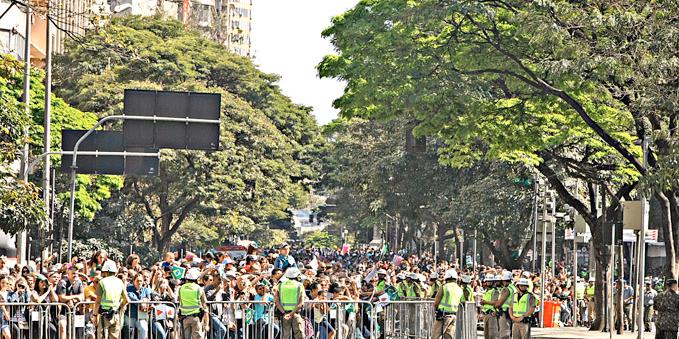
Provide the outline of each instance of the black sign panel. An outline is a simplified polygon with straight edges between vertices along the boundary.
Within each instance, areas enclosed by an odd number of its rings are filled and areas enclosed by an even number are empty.
[[[83,174],[142,175],[158,175],[159,161],[158,157],[116,156],[106,156],[78,155],[77,160],[77,173]],[[110,131],[95,131],[86,138],[80,145],[78,151],[123,152],[123,136],[122,132]],[[87,131],[83,130],[62,130],[62,151],[73,151],[76,143]],[[66,172],[70,172],[72,163],[72,155],[63,155],[61,161],[61,169]],[[135,152],[154,153],[158,150],[150,149],[138,148],[136,149],[127,149],[128,152]]]
[[[219,124],[199,123],[128,120],[123,122],[124,147],[139,147],[204,150],[219,150]],[[127,89],[125,93],[124,102],[124,114],[131,116],[185,118],[220,121],[221,98],[219,94],[189,92],[135,90]]]

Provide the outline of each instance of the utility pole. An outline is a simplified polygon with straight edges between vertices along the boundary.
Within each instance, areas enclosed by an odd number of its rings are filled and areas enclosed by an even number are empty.
[[[44,148],[44,152],[49,152],[51,149],[51,94],[52,58],[51,54],[52,50],[51,24],[50,17],[50,3],[48,0],[46,3],[47,8],[46,19],[46,40],[45,73],[45,88],[44,111],[44,138],[43,142]],[[42,257],[46,259],[49,249],[44,245],[47,235],[53,234],[53,223],[51,218],[49,218],[51,209],[50,202],[50,190],[51,160],[48,155],[45,159],[43,175],[43,200],[45,204],[47,216],[49,220],[46,226],[45,236],[42,237],[41,241],[43,250]]]
[[[539,184],[539,176],[537,172],[534,175],[534,190],[533,213],[533,228],[532,261],[532,272],[536,272],[537,262],[537,234],[538,222],[539,216],[538,218],[539,208],[538,209],[539,201],[539,193],[540,189]]]
[[[638,306],[638,337],[639,339],[643,338],[644,328],[644,318],[643,314],[644,310],[644,302],[643,298],[644,294],[645,264],[645,238],[649,220],[649,203],[642,189],[640,192],[641,197],[642,219],[641,228],[639,232],[639,244],[637,252],[638,258],[638,263],[637,271],[638,275],[637,279],[639,299]],[[647,168],[648,156],[649,141],[647,136],[644,136],[642,143],[643,157],[643,164],[645,170]]]
[[[573,278],[573,289],[571,294],[573,295],[572,312],[574,321],[573,322],[573,327],[577,327],[577,322],[579,318],[578,309],[577,303],[576,292],[578,285],[578,254],[577,237],[578,237],[576,229],[574,225],[573,230],[573,266],[572,270]],[[574,197],[579,201],[579,181],[580,180],[576,179],[576,185]]]
[[[556,234],[555,230],[556,228],[556,208],[555,195],[553,191],[549,193],[550,195],[552,203],[551,217],[550,221],[551,229],[551,256],[552,266],[551,264],[552,277],[556,276],[555,272],[556,262],[555,250]]]
[[[30,62],[31,56],[30,52],[31,44],[32,10],[30,6],[25,6],[26,12],[26,21],[24,61],[25,62],[24,73],[24,84],[23,89],[24,95],[25,113],[27,117],[31,117],[30,104],[30,75],[31,67]],[[26,253],[27,239],[27,231],[23,230],[17,234],[17,263],[23,266],[27,263]],[[26,170],[29,164],[29,145],[27,139],[22,152],[21,167],[22,178],[26,183],[28,180],[28,173]],[[27,138],[29,133],[28,129],[26,129],[25,134]]]
[[[546,275],[546,239],[548,211],[548,196],[547,192],[544,192],[542,230],[541,247],[542,257],[541,255],[540,286],[540,300],[544,300],[544,294]],[[539,314],[540,318],[540,327],[543,328],[544,326],[544,302],[540,302],[540,310]]]

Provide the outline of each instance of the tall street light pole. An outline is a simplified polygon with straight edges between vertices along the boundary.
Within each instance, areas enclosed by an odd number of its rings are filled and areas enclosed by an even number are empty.
[[[645,267],[645,238],[649,220],[649,205],[647,199],[643,190],[640,190],[642,214],[642,222],[639,234],[639,250],[638,248],[639,264],[637,270],[638,275],[637,278],[639,298],[638,307],[638,315],[637,319],[638,323],[638,338],[642,339],[644,331],[644,289]],[[644,136],[642,143],[643,157],[643,164],[645,170],[647,167],[649,141],[647,136]]]

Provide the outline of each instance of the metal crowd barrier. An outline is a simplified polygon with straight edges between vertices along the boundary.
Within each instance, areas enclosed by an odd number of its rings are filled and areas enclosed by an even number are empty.
[[[384,337],[388,339],[421,338],[431,338],[432,334],[433,321],[435,316],[433,307],[434,301],[430,299],[424,299],[420,300],[406,300],[392,301],[381,303],[382,312],[384,312]]]
[[[58,338],[60,329],[62,331],[61,336],[70,337],[70,333],[68,333],[70,317],[70,308],[65,303],[56,303],[6,302],[0,304],[0,318],[2,325],[0,332],[2,337],[6,337],[22,339],[43,338]]]
[[[437,338],[432,332],[435,315],[431,299],[381,302],[324,300],[320,301],[305,301],[299,315],[302,323],[302,339],[426,339]],[[0,303],[0,319],[7,319],[0,330],[0,338],[6,337],[23,339],[60,338],[91,339],[100,338],[97,332],[97,320],[92,315],[94,303],[89,301],[75,304],[71,307],[63,303]],[[225,301],[221,302],[208,302],[208,327],[203,329],[201,338],[218,339],[284,339],[289,337],[282,332],[283,316],[275,310],[275,303],[265,301]],[[121,339],[176,339],[190,337],[183,330],[176,303],[159,301],[135,301],[122,308],[119,313],[121,324]],[[476,338],[476,304],[467,302],[458,312],[456,338],[467,339]]]
[[[362,339],[376,338],[377,326],[373,305],[367,301],[310,300],[312,301],[305,301],[301,313],[305,328],[305,337],[313,336],[313,338],[320,339],[336,338],[337,339]]]
[[[240,339],[273,339],[278,337],[279,327],[275,322],[274,311],[275,306],[273,302],[261,301],[216,301],[212,302],[208,302],[209,316],[210,320],[209,329],[204,338],[215,339],[233,338]]]

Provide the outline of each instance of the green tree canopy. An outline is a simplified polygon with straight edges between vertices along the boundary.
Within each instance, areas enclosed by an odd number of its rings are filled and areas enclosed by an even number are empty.
[[[82,41],[71,46],[66,54],[55,59],[55,90],[74,106],[95,112],[99,117],[120,113],[122,109],[123,89],[130,88],[214,92],[222,94],[222,105],[220,151],[210,153],[166,150],[162,151],[160,175],[156,177],[127,177],[123,188],[124,198],[145,214],[152,225],[141,232],[160,251],[167,249],[173,237],[187,220],[200,216],[208,218],[223,230],[264,227],[271,222],[288,216],[286,209],[299,198],[299,193],[306,190],[304,180],[315,177],[313,150],[320,141],[318,134],[319,130],[308,108],[296,105],[281,93],[276,83],[279,78],[259,71],[248,59],[229,53],[225,47],[205,38],[198,32],[185,29],[180,22],[151,18],[128,17],[114,20],[103,29],[86,35]]]

